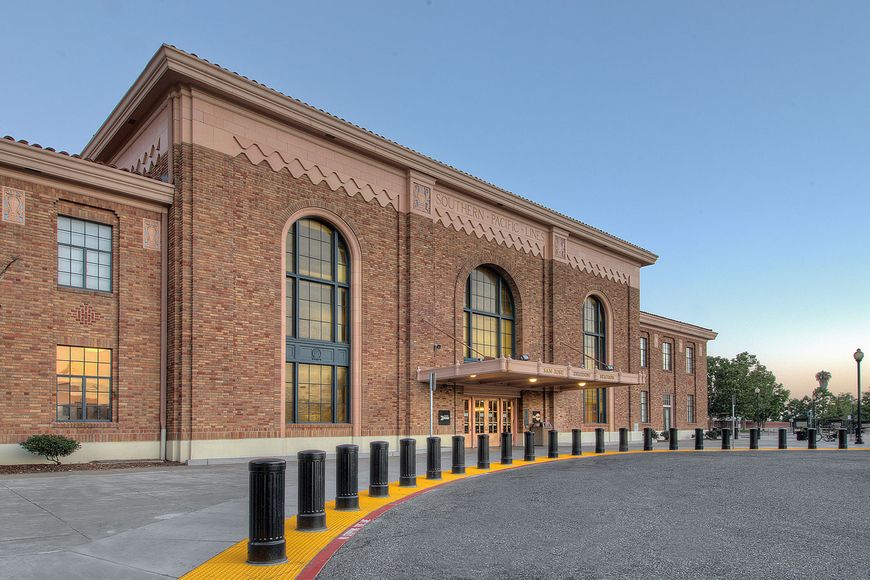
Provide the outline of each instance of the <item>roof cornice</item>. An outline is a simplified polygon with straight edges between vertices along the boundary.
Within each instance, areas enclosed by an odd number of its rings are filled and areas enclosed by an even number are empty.
[[[145,106],[161,96],[152,94],[153,89],[177,82],[184,82],[201,87],[272,117],[320,135],[328,135],[336,141],[397,166],[427,174],[442,183],[496,205],[505,205],[518,213],[543,224],[564,229],[577,238],[626,258],[640,266],[652,265],[659,257],[653,253],[603,231],[578,221],[449,166],[256,82],[168,45],[163,45],[154,55],[144,70],[84,149],[82,156],[105,160],[106,149],[129,119],[146,113]]]
[[[673,332],[682,335],[698,338],[705,340],[714,340],[718,335],[718,333],[710,329],[671,319],[657,315],[641,311],[639,321],[642,326],[653,327],[661,330]]]
[[[92,189],[97,189],[110,192],[138,200],[168,206],[172,204],[174,189],[172,185],[157,180],[78,158],[61,154],[5,139],[0,139],[0,166],[66,182]]]

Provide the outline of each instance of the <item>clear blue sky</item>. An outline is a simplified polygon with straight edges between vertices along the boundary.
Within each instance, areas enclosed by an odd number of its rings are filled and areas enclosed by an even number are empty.
[[[757,354],[795,394],[810,390],[816,370],[831,370],[833,391],[854,390],[854,348],[870,351],[870,288],[868,202],[870,168],[870,3],[845,1],[521,2],[409,1],[385,2],[110,2],[8,3],[0,24],[5,46],[0,64],[0,133],[79,152],[162,42],[174,44],[411,147],[659,253],[660,261],[642,272],[642,309],[716,329],[720,334],[709,353],[731,356],[744,349]]]

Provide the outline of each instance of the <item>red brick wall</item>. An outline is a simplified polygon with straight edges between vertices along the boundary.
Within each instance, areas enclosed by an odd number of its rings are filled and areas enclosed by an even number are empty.
[[[55,433],[70,436],[82,442],[157,440],[159,434],[160,345],[160,252],[143,249],[142,218],[160,220],[158,213],[67,191],[61,188],[0,176],[0,184],[27,191],[25,226],[0,221],[0,269],[15,255],[19,258],[0,281],[0,350],[4,367],[0,377],[0,443],[16,443],[35,433]],[[58,344],[112,348],[112,423],[65,423],[56,421],[55,349]],[[59,214],[113,225],[113,280],[111,293],[57,287],[57,218]]]

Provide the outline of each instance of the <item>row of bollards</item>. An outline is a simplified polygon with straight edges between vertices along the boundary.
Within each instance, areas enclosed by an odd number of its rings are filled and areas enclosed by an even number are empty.
[[[248,563],[262,565],[286,562],[286,543],[284,535],[285,504],[284,499],[286,461],[279,459],[255,459],[249,463],[249,530]],[[325,473],[326,453],[318,449],[298,452],[297,531],[319,531],[326,528],[325,496]],[[359,510],[358,479],[358,445],[343,444],[336,447],[336,487],[335,506],[337,510],[354,511]],[[389,497],[389,476],[388,472],[389,444],[385,441],[370,442],[369,497]],[[400,487],[413,487],[417,485],[416,462],[416,440],[411,438],[400,439]],[[441,480],[441,437],[428,437],[426,479]],[[452,474],[465,474],[465,436],[455,435],[452,439]],[[477,468],[490,469],[489,434],[478,434]],[[513,464],[512,433],[501,433],[501,465]],[[534,433],[526,431],[524,435],[524,462],[535,461]],[[551,430],[548,434],[548,458],[559,458],[558,431]],[[581,429],[572,429],[571,454],[577,457],[583,453]],[[604,428],[595,428],[595,454],[605,453]],[[628,452],[628,428],[619,428],[619,452]],[[732,429],[722,428],[722,450],[732,450]],[[652,428],[645,428],[643,432],[643,451],[652,450]],[[848,431],[842,428],[838,432],[838,449],[848,449]],[[704,450],[704,429],[696,428],[695,433],[695,450]],[[817,430],[807,429],[808,449],[817,449]],[[678,450],[677,428],[669,429],[669,450]],[[750,430],[750,449],[759,449],[759,429]],[[778,430],[778,449],[787,449],[787,429]]]

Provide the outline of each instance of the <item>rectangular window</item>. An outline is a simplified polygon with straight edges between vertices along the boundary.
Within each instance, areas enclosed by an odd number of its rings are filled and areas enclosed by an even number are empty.
[[[687,421],[690,423],[695,423],[695,399],[694,395],[687,395]]]
[[[111,388],[112,366],[111,349],[65,346],[56,346],[56,371],[57,391],[56,416],[58,421],[111,421]]]
[[[694,347],[690,346],[686,346],[686,371],[690,374],[694,374]]]
[[[647,338],[641,336],[640,341],[640,365],[642,368],[646,368],[648,364],[647,361],[648,351],[648,347]]]
[[[640,411],[641,419],[640,419],[642,423],[649,423],[649,391],[640,391]]]
[[[112,227],[101,224],[58,215],[57,231],[58,241],[58,285],[102,291],[111,291],[112,263]]]
[[[606,388],[598,388],[594,389],[584,389],[584,421],[587,423],[606,423],[606,398],[607,400]]]
[[[672,364],[671,343],[663,342],[662,345],[662,360],[663,370],[668,371],[672,371]]]

